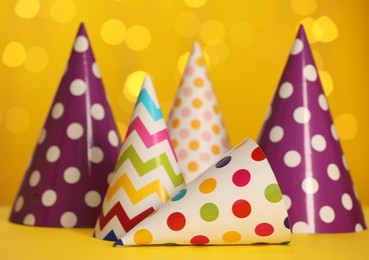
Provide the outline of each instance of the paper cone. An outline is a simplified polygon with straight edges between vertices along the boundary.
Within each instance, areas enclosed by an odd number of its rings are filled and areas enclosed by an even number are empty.
[[[84,26],[81,23],[74,45],[68,65],[50,110],[49,114],[34,151],[32,159],[28,168],[12,209],[10,221],[27,225],[61,227],[93,227],[100,212],[102,199],[108,186],[108,175],[113,172],[114,166],[119,154],[120,139],[114,121],[104,90],[100,76]]]
[[[211,168],[189,184],[151,216],[147,218],[121,238],[115,245],[138,245],[161,244],[196,245],[208,244],[213,245],[268,243],[276,244],[289,242],[291,234],[286,209],[283,201],[281,192],[268,162],[263,153],[256,143],[250,139],[246,140],[227,154]]]
[[[179,159],[180,166],[187,184],[196,178],[219,159],[222,155],[230,149],[230,145],[218,104],[209,79],[205,62],[199,45],[195,43],[188,61],[183,77],[182,82],[178,90],[168,121],[168,128],[171,138]]]
[[[96,225],[95,230],[95,237],[106,240],[116,240],[157,209],[165,202],[178,192],[184,186],[184,180],[177,161],[169,136],[167,129],[155,92],[150,76],[146,76],[134,110],[122,149],[116,166],[114,175],[109,187],[103,203],[103,208]]]
[[[327,233],[350,232],[362,230],[366,228],[361,207],[357,197],[332,119],[327,102],[303,27],[301,26],[294,43],[286,66],[271,106],[271,113],[264,126],[260,136],[260,145],[269,159],[287,204],[293,233]]]

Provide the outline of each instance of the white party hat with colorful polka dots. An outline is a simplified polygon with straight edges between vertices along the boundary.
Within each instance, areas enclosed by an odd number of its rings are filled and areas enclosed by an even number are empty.
[[[127,246],[136,245],[161,245],[165,244],[188,245],[224,245],[266,243],[274,244],[289,243],[291,235],[286,207],[282,199],[282,195],[272,170],[263,152],[253,140],[247,139],[225,155],[218,162],[189,184],[157,211],[132,229],[114,244]]]
[[[156,210],[165,202],[178,192],[184,185],[184,180],[172,145],[164,118],[161,111],[152,81],[150,76],[146,76],[136,103],[121,151],[115,169],[114,174],[104,200],[101,213],[96,224],[94,236],[100,239],[115,241]]]
[[[221,114],[218,105],[217,99],[212,88],[204,58],[201,50],[199,44],[195,43],[191,53],[179,88],[168,119],[168,129],[174,146],[179,159],[179,163],[187,184],[196,178],[219,159],[222,155],[230,149],[230,144]]]
[[[260,145],[265,152],[275,173],[288,207],[291,226],[294,233],[329,233],[352,232],[363,230],[366,226],[362,211],[337,134],[329,109],[327,100],[323,90],[303,26],[301,26],[295,40],[287,63],[272,103],[271,108],[260,135]]]
[[[29,166],[23,180],[11,212],[10,221],[27,225],[61,227],[93,227],[100,212],[102,199],[108,186],[108,179],[113,170],[119,154],[120,140],[113,117],[103,86],[100,73],[92,51],[84,25],[82,23],[75,40],[72,52],[48,116],[37,143]]]

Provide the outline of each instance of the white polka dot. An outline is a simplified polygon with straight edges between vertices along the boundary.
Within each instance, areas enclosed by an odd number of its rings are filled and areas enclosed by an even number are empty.
[[[98,147],[92,147],[90,150],[89,157],[91,162],[95,163],[99,163],[103,160],[104,156],[104,154],[102,150]]]
[[[311,145],[313,149],[319,152],[321,152],[325,150],[326,148],[326,141],[324,137],[321,135],[317,134],[313,136],[311,140]]]
[[[29,180],[29,184],[32,188],[33,187],[37,186],[40,181],[41,177],[41,175],[40,171],[36,170],[34,170],[31,174]]]
[[[338,140],[338,135],[335,127],[333,123],[331,126],[331,131],[332,137],[336,140]]]
[[[353,207],[353,202],[351,197],[348,193],[344,193],[341,198],[341,200],[343,207],[347,210],[351,210]]]
[[[42,129],[39,135],[38,142],[37,140],[38,144],[41,144],[45,141],[47,133],[46,129]]]
[[[342,161],[344,166],[346,170],[350,170],[349,169],[346,159],[344,155],[342,155]]]
[[[55,103],[52,109],[51,114],[52,118],[54,119],[58,119],[63,115],[64,111],[64,107],[62,103],[58,102],[59,103]]]
[[[291,167],[295,167],[299,165],[301,161],[301,157],[299,153],[297,151],[291,150],[284,155],[284,162],[286,165],[287,166],[293,168]]]
[[[282,195],[287,211],[288,210],[290,209],[292,202],[289,196],[285,195]]]
[[[85,52],[89,47],[89,43],[87,38],[86,37],[82,35],[83,36],[78,36],[76,39],[74,46],[74,50],[79,53]]]
[[[327,170],[328,175],[331,180],[336,181],[340,178],[340,171],[337,165],[333,163],[332,163],[328,165]]]
[[[75,96],[79,96],[83,95],[86,91],[87,87],[85,81],[84,81],[81,79],[74,79],[70,85],[70,90],[71,94]]]
[[[76,214],[72,212],[68,211],[64,213],[63,213],[60,219],[60,222],[62,226],[66,228],[70,228],[74,227],[77,223],[78,220]]]
[[[60,155],[60,149],[56,146],[52,146],[47,150],[46,157],[47,161],[51,163],[55,162],[59,159]]]
[[[323,206],[319,211],[319,215],[322,221],[326,223],[332,223],[334,221],[335,217],[335,213],[331,206]]]
[[[264,120],[265,121],[267,121],[269,118],[272,112],[272,110],[271,106],[269,106],[265,117]]]
[[[107,183],[110,184],[112,180],[114,173],[112,172],[113,173],[109,173],[107,177]]]
[[[91,114],[94,119],[98,120],[102,120],[104,118],[105,114],[105,112],[103,106],[101,104],[95,103],[97,104],[92,105],[91,110]]]
[[[36,221],[35,216],[32,214],[27,214],[23,220],[23,224],[27,225],[34,226]]]
[[[355,226],[355,232],[359,232],[364,230],[362,225],[359,223],[358,222]]]
[[[316,69],[313,65],[309,64],[310,65],[306,65],[303,70],[303,74],[306,80],[307,79],[309,81],[315,81],[317,78],[317,73]]]
[[[285,99],[289,98],[292,95],[293,91],[293,86],[292,84],[288,82],[284,82],[280,87],[279,92],[278,91],[280,98]]]
[[[74,184],[78,182],[81,176],[81,174],[78,168],[74,167],[68,167],[64,172],[63,177],[65,181],[66,182],[70,184]]]
[[[322,110],[327,111],[328,109],[328,105],[327,100],[324,94],[321,94],[318,99],[318,101],[319,105]]]
[[[307,194],[315,194],[319,189],[319,184],[317,180],[312,177],[306,177],[302,182],[301,186],[302,186],[303,191]]]
[[[293,114],[294,120],[298,123],[303,124],[309,122],[311,115],[309,109],[308,109],[304,107],[299,107],[295,109]]]
[[[71,123],[67,128],[67,135],[70,139],[75,140],[81,138],[84,132],[83,126],[81,124],[77,123]]]
[[[116,131],[112,130],[110,130],[108,134],[108,138],[109,142],[112,146],[117,147],[119,144],[119,139],[117,134]]]
[[[302,41],[303,40],[298,39],[297,38],[294,42],[293,46],[291,50],[291,54],[294,55],[299,54],[303,49],[304,45]]]
[[[42,195],[41,200],[43,205],[47,207],[54,205],[57,199],[57,195],[55,191],[50,189],[48,190],[46,190]]]
[[[297,222],[293,225],[292,230],[293,233],[302,233],[304,234],[309,233],[309,226],[304,222],[301,221]]]
[[[15,203],[14,210],[16,212],[22,211],[20,210],[23,208],[24,202],[24,198],[23,196],[19,196],[16,201]]]
[[[94,75],[96,76],[94,77],[101,78],[101,76],[99,68],[96,62],[94,62],[92,66],[92,70]]]
[[[96,191],[92,191],[94,190],[87,192],[84,199],[86,204],[90,207],[94,208],[99,206],[101,202],[101,195]]]
[[[271,142],[276,143],[282,140],[282,139],[284,135],[284,131],[282,127],[280,126],[274,126],[271,130],[269,134],[269,138]]]

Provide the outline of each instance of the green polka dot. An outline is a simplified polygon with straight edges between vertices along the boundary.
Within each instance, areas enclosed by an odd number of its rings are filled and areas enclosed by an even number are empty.
[[[219,212],[218,208],[215,204],[211,203],[206,203],[201,207],[200,212],[201,218],[205,221],[210,222],[215,220],[218,218]]]
[[[264,194],[267,200],[272,203],[276,203],[282,200],[282,194],[278,185],[279,184],[271,184],[266,187]]]

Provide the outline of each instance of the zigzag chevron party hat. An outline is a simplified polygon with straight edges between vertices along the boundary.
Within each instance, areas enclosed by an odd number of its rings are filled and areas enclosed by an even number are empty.
[[[168,120],[168,128],[171,138],[179,159],[180,166],[183,172],[186,183],[191,182],[213,164],[226,152],[231,148],[222,117],[219,108],[218,103],[211,84],[203,55],[201,50],[199,44],[195,43],[191,53],[179,88]]]
[[[103,202],[102,210],[95,227],[95,237],[106,240],[111,240],[115,241],[156,210],[165,202],[178,192],[184,186],[184,180],[172,145],[170,140],[165,121],[162,114],[150,76],[146,76],[144,80],[142,88],[135,106],[123,145],[118,159],[113,177]]]
[[[81,23],[66,70],[58,89],[45,124],[42,130],[35,148],[32,159],[25,175],[11,212],[10,221],[28,225],[58,227],[93,227],[101,210],[101,203],[107,189],[109,176],[114,170],[114,166],[119,154],[120,140],[103,86],[99,70],[94,58],[90,43],[84,27]]]
[[[327,102],[304,30],[301,25],[295,40],[287,63],[272,103],[269,117],[265,122],[259,138],[260,144],[268,158],[275,173],[288,207],[291,226],[294,233],[328,233],[351,232],[363,230],[366,226],[362,211],[337,134],[329,109]]]
[[[151,216],[147,218],[131,230],[115,243],[115,245],[138,245],[167,244],[190,245],[221,245],[267,243],[275,244],[288,243],[291,235],[286,208],[278,185],[271,168],[262,151],[252,139],[247,139],[228,153],[213,166],[189,184]]]

